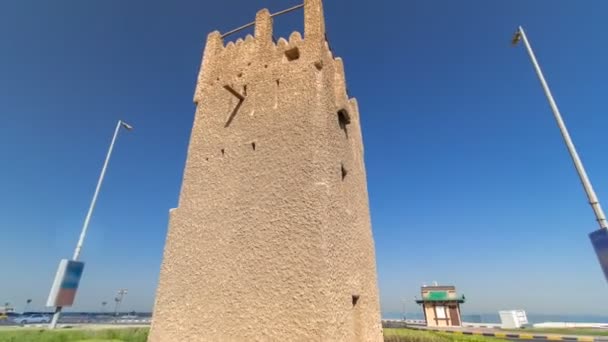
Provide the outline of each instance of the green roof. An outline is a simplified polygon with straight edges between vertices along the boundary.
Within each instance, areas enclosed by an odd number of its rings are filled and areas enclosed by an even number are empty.
[[[427,298],[433,300],[444,300],[449,298],[448,293],[445,291],[430,291]]]
[[[416,303],[420,304],[426,302],[446,302],[450,301],[453,302],[464,303],[465,299],[464,295],[463,295],[459,297],[454,297],[450,298],[447,292],[443,291],[432,291],[430,292],[429,292],[428,296],[422,299],[418,299],[417,298]]]

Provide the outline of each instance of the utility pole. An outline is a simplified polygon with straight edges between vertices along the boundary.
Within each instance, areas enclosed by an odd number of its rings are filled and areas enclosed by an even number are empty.
[[[130,131],[134,128],[121,120],[118,120],[101,172],[97,184],[95,191],[86,216],[83,225],[80,236],[73,254],[72,261],[78,261],[80,256],[92,214],[95,207],[98,195],[105,176],[106,170],[113,151],[116,140],[121,127],[125,128],[126,130]],[[52,319],[49,325],[49,329],[54,329],[56,326],[61,314],[62,306],[56,306]],[[77,289],[77,288],[73,289],[74,293]]]
[[[117,297],[115,297],[115,310],[114,315],[115,317],[118,316],[118,311],[119,307],[128,291],[127,289],[120,289],[117,294]]]
[[[575,167],[585,191],[598,223],[601,229],[608,229],[608,222],[589,179],[565,124],[547,83],[541,70],[530,44],[522,27],[520,25],[512,41],[515,44],[522,40],[530,57],[532,63],[542,86],[559,128]]]
[[[512,44],[515,45],[522,40],[538,77],[553,113],[558,126],[586,194],[589,202],[599,226],[599,229],[589,234],[591,240],[606,278],[608,281],[608,224],[606,217],[580,158],[572,140],[555,101],[543,74],[523,28],[519,26],[512,40]]]

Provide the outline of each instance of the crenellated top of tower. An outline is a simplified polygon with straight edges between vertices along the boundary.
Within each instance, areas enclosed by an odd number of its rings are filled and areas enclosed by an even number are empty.
[[[297,60],[299,61],[290,65],[313,65],[319,70],[324,67],[328,67],[337,74],[335,78],[338,87],[346,93],[342,62],[333,56],[326,38],[325,23],[322,0],[304,0],[303,5],[297,6],[291,9],[304,8],[304,34],[295,31],[286,39],[282,37],[275,42],[273,38],[273,17],[286,11],[271,14],[268,9],[263,9],[257,12],[254,22],[222,35],[219,31],[212,32],[208,35],[194,99],[197,104],[200,100],[202,85],[213,83],[227,73],[245,67],[254,61],[258,62],[262,61],[271,67]],[[225,42],[225,37],[249,26],[254,26],[254,36],[249,34],[234,41]]]
[[[323,12],[322,0],[304,0],[303,4],[287,10],[288,11],[304,7],[304,37],[308,40],[321,42],[325,41],[325,22]],[[254,22],[250,24],[255,25],[255,37],[261,44],[265,43],[269,45],[273,43],[273,23],[272,18],[277,15],[285,13],[287,11],[282,11],[271,15],[268,9],[261,9],[257,14]],[[208,37],[207,46],[211,44],[215,46],[219,45],[224,46],[224,38],[230,35],[250,26],[249,24],[227,33],[221,34],[217,31],[212,32]],[[241,38],[236,40],[236,44],[242,43],[243,39]],[[252,35],[248,35],[244,40],[253,39]],[[227,42],[227,48],[231,42]]]

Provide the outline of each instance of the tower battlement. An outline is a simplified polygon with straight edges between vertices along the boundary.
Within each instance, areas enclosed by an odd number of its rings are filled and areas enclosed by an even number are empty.
[[[275,42],[273,36],[273,19],[268,9],[262,9],[256,14],[254,35],[248,34],[233,41],[225,42],[219,30],[212,32],[208,36],[193,101],[198,104],[201,100],[202,88],[206,85],[213,86],[219,84],[228,85],[232,83],[243,84],[249,79],[278,79],[298,68],[306,68],[332,76],[336,97],[336,103],[347,107],[346,84],[342,60],[334,57],[326,39],[325,24],[321,0],[304,0],[304,38],[300,32],[295,31],[291,33],[288,39],[281,37]]]

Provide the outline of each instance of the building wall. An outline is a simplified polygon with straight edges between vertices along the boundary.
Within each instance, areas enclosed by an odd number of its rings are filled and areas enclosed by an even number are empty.
[[[446,320],[438,320],[436,326],[441,327],[447,327],[448,325]]]
[[[440,326],[438,327],[447,326],[460,326],[461,324],[460,309],[458,304],[445,304],[429,303],[425,303],[423,307],[427,323],[427,326]],[[446,319],[434,319],[440,316],[437,313],[437,306],[444,306],[445,314]],[[456,315],[459,317],[453,317],[451,309],[450,311],[450,306],[457,306]]]
[[[432,305],[424,305],[423,308],[424,312],[425,310],[425,315],[427,323],[427,326],[437,326],[437,324],[435,320],[435,313]]]
[[[218,32],[209,34],[194,97],[197,106],[178,208],[170,212],[170,220],[149,342],[262,340],[317,341],[382,341],[373,240],[371,229],[361,133],[357,101],[347,96],[342,60],[333,57],[326,41],[321,0],[304,0],[305,38],[296,32],[274,44],[272,37],[272,20],[267,10],[261,10],[256,17],[255,34],[225,45]],[[226,87],[244,96],[243,102]]]

